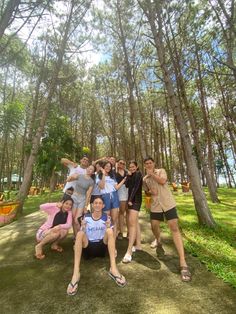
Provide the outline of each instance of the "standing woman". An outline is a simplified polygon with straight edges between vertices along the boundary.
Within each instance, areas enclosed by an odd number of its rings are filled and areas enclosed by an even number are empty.
[[[119,200],[117,191],[124,183],[126,179],[126,178],[122,179],[120,183],[118,185],[112,169],[112,165],[109,161],[105,161],[103,166],[101,169],[97,182],[100,189],[100,192],[105,205],[103,209],[104,212],[111,216],[114,226],[114,235],[116,239],[117,231],[118,216],[119,208]]]
[[[126,224],[128,229],[128,209],[127,211],[128,190],[124,183],[118,191],[118,195],[120,203],[119,210],[119,215],[118,219],[119,223],[119,230],[118,239],[122,239],[123,238],[124,224],[125,212],[126,214]],[[123,159],[119,159],[117,162],[116,179],[117,183],[119,184],[128,174],[128,172],[125,168],[125,162]]]
[[[83,214],[87,212],[87,207],[89,204],[90,199],[94,184],[94,177],[95,167],[91,164],[86,170],[86,174],[74,174],[70,176],[67,178],[67,182],[73,181],[76,180],[72,197],[74,204],[72,212],[73,216],[73,226],[74,236],[76,237],[77,232],[80,230],[80,225],[78,219],[79,217],[83,216]]]
[[[140,228],[138,220],[138,217],[142,202],[142,175],[139,169],[136,161],[131,161],[129,164],[129,171],[126,182],[126,187],[128,187],[128,212],[129,210],[128,219],[129,241],[127,251],[122,261],[124,263],[128,263],[132,261],[132,249],[135,242],[137,243],[135,249],[141,250],[141,237]]]

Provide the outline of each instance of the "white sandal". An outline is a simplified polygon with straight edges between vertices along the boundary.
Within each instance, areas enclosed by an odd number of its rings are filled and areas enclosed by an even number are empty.
[[[132,256],[129,254],[127,252],[122,260],[122,262],[126,264],[131,262],[132,260]]]
[[[150,247],[154,249],[156,248],[158,244],[156,239],[151,243]]]

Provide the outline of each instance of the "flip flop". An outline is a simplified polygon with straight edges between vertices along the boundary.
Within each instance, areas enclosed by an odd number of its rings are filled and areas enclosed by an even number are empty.
[[[59,246],[57,247],[51,247],[51,250],[54,251],[59,252],[59,253],[63,252],[63,248]]]
[[[122,263],[127,264],[131,262],[132,260],[132,256],[127,253],[126,253],[122,260]]]
[[[79,280],[77,281],[73,284],[74,283],[70,282],[67,288],[67,295],[73,296],[77,293]],[[68,290],[70,286],[72,289],[76,289],[74,291],[70,292]]]
[[[45,258],[45,255],[41,253],[36,253],[38,254],[34,253],[36,254],[34,255],[36,259],[41,260]]]
[[[110,270],[108,273],[108,274],[110,278],[112,278],[119,287],[125,287],[127,283],[126,280],[122,283],[118,281],[121,280],[125,277],[121,275],[117,276],[113,275]]]
[[[181,280],[184,282],[188,282],[191,281],[191,274],[188,266],[184,266],[180,267]]]

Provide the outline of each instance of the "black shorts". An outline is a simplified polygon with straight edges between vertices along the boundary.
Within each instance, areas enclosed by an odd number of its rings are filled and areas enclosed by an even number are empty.
[[[89,259],[97,257],[105,257],[107,252],[107,246],[103,241],[103,239],[98,242],[93,242],[89,241],[88,246],[85,248],[83,248],[83,256],[85,259]]]
[[[140,211],[141,206],[141,202],[135,202],[131,205],[128,205],[128,209],[132,209],[138,211]]]
[[[168,220],[177,219],[178,219],[178,217],[176,207],[173,208],[165,212],[150,212],[150,219],[153,220],[164,221],[164,217],[168,222]]]

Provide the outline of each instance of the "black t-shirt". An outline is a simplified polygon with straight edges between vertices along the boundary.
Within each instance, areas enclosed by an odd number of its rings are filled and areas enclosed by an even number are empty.
[[[59,211],[55,216],[53,221],[52,228],[56,226],[61,224],[65,224],[67,222],[68,212]]]
[[[136,172],[132,174],[127,176],[127,180],[126,180],[125,184],[128,189],[128,201],[133,202],[142,202],[142,175],[140,171],[136,171]]]
[[[128,173],[127,170],[124,170],[124,176],[123,176],[118,172],[115,173],[115,177],[118,184],[126,177]]]

